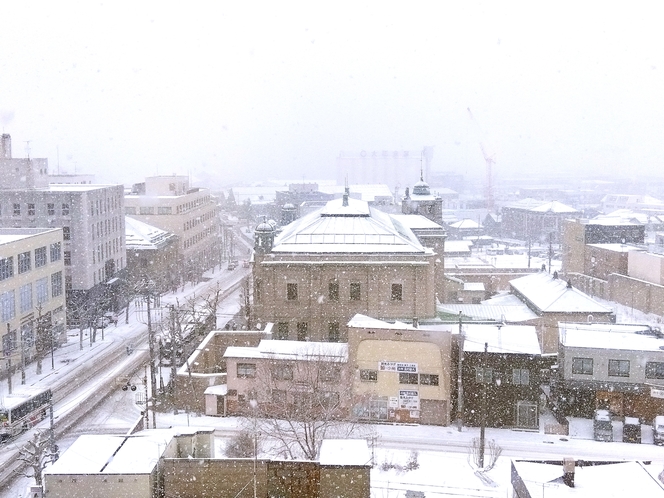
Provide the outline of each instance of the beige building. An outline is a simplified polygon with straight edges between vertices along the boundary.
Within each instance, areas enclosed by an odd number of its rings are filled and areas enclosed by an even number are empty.
[[[0,229],[0,317],[3,328],[0,332],[2,339],[2,352],[4,360],[10,360],[13,367],[18,367],[23,359],[28,360],[35,357],[39,350],[44,356],[51,348],[66,342],[63,243],[62,229],[18,229]]]
[[[269,223],[261,223],[255,230],[255,253],[253,259],[253,322],[275,322],[274,338],[281,339],[345,342],[347,323],[354,314],[360,313],[382,319],[399,319],[429,318],[435,316],[436,293],[442,289],[442,260],[432,249],[423,246],[409,229],[388,214],[369,206],[366,202],[350,198],[347,192],[343,198],[327,202],[326,206],[289,224],[277,238]]]
[[[413,422],[425,424],[448,425],[450,421],[451,393],[451,326],[443,326],[442,330],[422,329],[399,323],[389,323],[357,314],[348,324],[348,346],[353,387],[353,415],[362,419],[395,422]]]
[[[159,176],[146,178],[145,183],[135,184],[131,194],[125,196],[125,213],[133,218],[172,233],[178,237],[183,277],[191,280],[216,264],[219,260],[219,227],[218,206],[207,188],[190,187],[188,178],[184,176]]]

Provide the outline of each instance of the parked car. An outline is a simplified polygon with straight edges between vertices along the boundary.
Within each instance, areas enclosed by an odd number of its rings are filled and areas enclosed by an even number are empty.
[[[228,262],[227,270],[235,270],[238,266],[238,262],[237,260],[233,260]]]
[[[641,427],[640,420],[635,417],[625,417],[623,425],[623,442],[637,443],[641,443]]]
[[[597,409],[594,414],[593,421],[593,436],[596,441],[605,441],[609,442],[613,441],[613,428],[610,411],[605,409]]]
[[[664,444],[664,416],[660,415],[656,416],[653,422],[653,434],[654,444],[659,445]]]

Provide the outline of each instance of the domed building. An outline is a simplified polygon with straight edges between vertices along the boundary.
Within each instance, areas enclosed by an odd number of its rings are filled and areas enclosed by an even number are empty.
[[[288,340],[345,342],[347,338],[347,323],[357,313],[388,320],[409,320],[435,317],[437,284],[442,283],[443,260],[433,249],[423,246],[410,229],[388,214],[369,206],[367,202],[350,198],[347,190],[343,198],[329,201],[324,207],[292,222],[277,236],[262,223],[256,230],[253,266],[254,302],[252,308],[255,321],[275,323],[274,338]]]
[[[443,210],[443,201],[442,197],[432,194],[429,185],[425,182],[421,172],[420,180],[413,187],[412,194],[407,187],[402,202],[402,214],[419,214],[442,226],[443,222],[442,212]]]

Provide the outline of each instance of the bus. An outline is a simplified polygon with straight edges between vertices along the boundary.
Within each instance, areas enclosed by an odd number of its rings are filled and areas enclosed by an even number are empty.
[[[9,395],[5,395],[0,406],[0,442],[5,441],[29,429],[44,419],[47,415],[51,401],[52,394],[50,389],[46,388],[24,388]]]

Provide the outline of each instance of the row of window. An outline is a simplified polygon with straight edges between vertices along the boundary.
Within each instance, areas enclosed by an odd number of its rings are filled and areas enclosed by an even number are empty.
[[[183,204],[177,206],[177,214],[181,214],[196,208],[202,205],[204,205],[210,202],[210,196],[208,195]]]
[[[0,294],[0,313],[2,321],[6,322],[15,318],[16,314],[16,293],[14,289]],[[18,288],[19,300],[19,309],[21,314],[31,311],[35,305],[33,301],[33,283],[28,283]],[[37,307],[49,301],[49,277],[44,277],[34,282],[34,295]],[[50,277],[50,297],[57,297],[63,294],[63,276],[61,271],[52,274]]]
[[[357,282],[351,282],[349,288],[349,299],[352,301],[357,301],[361,300],[361,283]],[[391,300],[394,301],[399,302],[403,300],[403,284],[399,283],[391,283]],[[297,283],[286,283],[286,296],[288,301],[297,301],[299,298]],[[339,287],[339,283],[335,281],[328,284],[328,297],[330,301],[339,301],[340,292]],[[260,284],[256,282],[257,289],[255,296],[260,301],[261,294],[260,289]]]
[[[93,260],[93,264],[101,263],[113,255],[119,253],[121,244],[121,237],[116,238],[101,244],[96,247],[96,252],[94,249],[92,252]]]
[[[90,202],[90,216],[97,216],[104,213],[109,211],[118,209],[120,202],[120,196],[107,197],[104,199],[97,199]]]
[[[14,256],[8,256],[10,257],[0,258],[0,281],[5,280],[14,276]],[[32,250],[17,254],[17,270],[18,274],[26,273],[32,269]],[[34,250],[34,267],[39,268],[44,266],[48,263],[47,246],[42,246]],[[61,242],[50,244],[50,259],[52,263],[61,259]]]
[[[403,372],[399,372],[399,384],[412,385],[418,385],[439,386],[439,375],[435,374],[431,374]],[[366,369],[360,369],[360,380],[363,382],[377,382],[378,378],[378,370]]]
[[[38,209],[37,203],[26,203],[24,212],[21,203],[12,203],[12,216],[19,217],[25,212],[29,217],[36,217],[38,210],[41,210],[41,204]],[[64,216],[70,216],[70,207],[69,203],[61,203],[56,206],[56,203],[47,203],[45,213],[48,216],[56,216],[56,209],[59,215]]]
[[[609,359],[607,372],[608,376],[617,377],[630,377],[630,360]],[[592,358],[585,358],[575,357],[572,361],[572,373],[582,375],[593,375],[594,367],[594,362]],[[645,378],[650,379],[664,379],[664,362],[646,362],[645,374]]]
[[[113,218],[100,221],[91,225],[91,237],[93,241],[95,238],[95,234],[98,239],[112,234],[121,231],[121,223],[119,217],[113,217]]]
[[[189,230],[208,220],[214,218],[216,214],[214,210],[203,214],[195,218],[184,223],[183,227],[184,231]]]
[[[475,367],[475,382],[481,384],[495,384],[499,386],[505,376],[490,367]],[[525,386],[530,385],[530,373],[528,369],[522,369],[516,368],[511,370],[511,384],[516,385],[523,385]]]
[[[213,227],[209,227],[194,236],[184,241],[184,248],[186,249],[194,245],[208,236],[213,233]]]
[[[328,322],[328,342],[340,342],[340,326],[339,322]],[[278,322],[275,339],[280,340],[289,340],[290,332],[290,327],[289,322]],[[306,341],[309,339],[308,332],[308,322],[296,322],[297,338],[298,341]]]
[[[293,364],[279,364],[273,366],[270,373],[272,381],[290,381],[294,379]],[[322,365],[317,369],[319,376],[319,380],[322,382],[339,382],[341,379],[341,371],[339,367],[335,365]],[[247,371],[246,365],[256,365],[254,364],[241,364],[245,365],[242,369],[242,373]],[[254,376],[255,374],[255,366],[254,368]],[[248,377],[245,374],[244,377]]]

